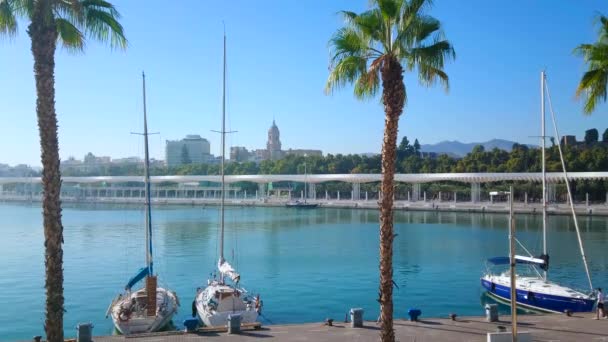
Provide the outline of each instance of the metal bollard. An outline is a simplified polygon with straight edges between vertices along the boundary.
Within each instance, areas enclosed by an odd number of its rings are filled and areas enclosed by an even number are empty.
[[[485,306],[486,316],[486,320],[489,322],[496,322],[499,320],[498,315],[498,305],[496,304],[486,304]]]
[[[185,320],[184,319],[183,323],[186,332],[195,332],[198,326],[198,318],[189,318]]]
[[[228,334],[238,334],[240,333],[241,323],[241,315],[239,314],[232,314],[228,316],[227,320]]]
[[[419,315],[420,317],[422,313],[420,309],[415,308],[411,308],[408,310],[408,314],[410,317],[410,321],[418,321]]]
[[[93,328],[93,324],[89,322],[90,323],[81,323],[77,324],[76,328],[77,330],[77,334],[76,341],[79,342],[92,342],[93,333],[92,332]]]
[[[355,328],[359,327],[363,327],[363,316],[364,310],[361,308],[351,308],[350,311],[351,327]]]

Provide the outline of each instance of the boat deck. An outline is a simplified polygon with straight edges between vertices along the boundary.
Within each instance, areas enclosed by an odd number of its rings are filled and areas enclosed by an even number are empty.
[[[525,276],[517,275],[516,282],[516,286],[518,290],[523,290],[530,291],[558,296],[577,298],[589,299],[590,296],[581,292],[572,289],[554,282],[546,281],[539,277]],[[508,271],[498,275],[491,275],[483,276],[486,280],[505,286],[510,287],[510,276]]]
[[[349,324],[341,323],[336,323],[331,327],[318,323],[264,326],[259,330],[252,330],[244,331],[238,335],[228,335],[224,333],[213,332],[205,333],[182,333],[176,332],[127,338],[122,336],[94,337],[95,342],[136,341],[256,341],[261,339],[279,341],[379,341],[379,328],[376,322],[366,322],[364,328],[351,328]],[[484,317],[459,317],[455,322],[448,319],[423,319],[417,323],[404,320],[395,320],[394,326],[397,339],[402,342],[441,341],[487,341],[487,332],[496,332],[499,326],[503,326],[510,330],[510,316],[501,316],[501,322],[486,322]],[[608,319],[594,320],[595,314],[576,314],[571,317],[558,314],[548,314],[546,315],[523,315],[518,317],[518,325],[519,331],[526,331],[531,333],[534,341],[608,341]]]

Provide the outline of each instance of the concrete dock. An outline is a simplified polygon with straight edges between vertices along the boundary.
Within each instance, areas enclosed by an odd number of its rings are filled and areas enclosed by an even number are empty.
[[[509,209],[507,202],[474,202],[464,201],[460,202],[448,201],[413,201],[395,200],[394,209],[398,211],[425,211],[448,212],[487,213],[508,213]],[[307,201],[316,204],[321,208],[362,209],[378,210],[379,204],[377,200],[363,200],[355,201],[347,199],[339,200],[334,199],[326,200],[321,198]],[[62,203],[87,204],[144,204],[144,198],[115,197],[81,198],[62,196]],[[224,204],[233,207],[283,207],[289,202],[289,198],[265,198],[261,199],[249,198],[242,199],[228,198]],[[152,198],[152,204],[159,206],[167,205],[210,206],[219,206],[219,199],[201,198]],[[608,202],[587,204],[583,202],[574,204],[576,214],[582,216],[608,216]],[[514,210],[515,214],[540,214],[542,210],[540,203],[514,202]],[[547,215],[571,215],[571,209],[568,203],[550,203],[547,207]],[[14,202],[31,203],[40,201],[41,197],[16,196],[1,195],[0,202]]]
[[[366,321],[363,328],[351,328],[349,323],[334,323],[332,327],[319,323],[265,326],[258,330],[243,331],[237,335],[229,335],[225,333],[186,333],[176,332],[152,334],[146,336],[132,337],[117,336],[95,337],[93,341],[102,342],[131,341],[135,342],[162,341],[254,341],[259,340],[290,341],[329,341],[379,341],[379,328],[376,323]],[[394,326],[397,340],[402,342],[443,341],[487,341],[487,332],[497,332],[499,325],[511,331],[510,316],[501,316],[501,322],[486,322],[485,317],[457,317],[455,321],[449,319],[437,318],[423,319],[417,322],[412,322],[404,320],[395,320]],[[518,331],[531,333],[533,341],[608,341],[608,319],[594,320],[595,314],[576,314],[571,317],[556,314],[542,315],[524,315],[518,316]]]

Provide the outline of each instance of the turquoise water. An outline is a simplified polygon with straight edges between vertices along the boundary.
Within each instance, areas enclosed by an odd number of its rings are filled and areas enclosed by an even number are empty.
[[[264,316],[274,323],[319,322],[328,317],[341,321],[350,307],[363,307],[366,319],[375,319],[378,314],[377,296],[378,290],[378,213],[374,210],[327,209],[305,210],[278,208],[233,207],[227,210],[226,255],[241,273],[243,285],[252,292],[261,294],[264,304]],[[507,251],[507,219],[505,214],[482,214],[415,212],[397,212],[395,216],[396,231],[394,263],[396,317],[405,317],[408,307],[421,307],[424,316],[447,316],[451,311],[462,315],[481,315],[483,297],[479,282],[486,257],[505,255]],[[144,262],[144,211],[137,206],[83,205],[64,207],[65,245],[65,328],[67,336],[74,336],[77,322],[93,321],[95,334],[111,334],[112,321],[103,317],[111,299],[121,290],[128,279]],[[0,340],[30,339],[35,335],[43,335],[44,311],[44,258],[40,208],[34,205],[0,204]],[[218,209],[214,207],[156,207],[153,213],[155,245],[155,268],[162,283],[177,291],[183,305],[175,321],[177,327],[191,312],[190,305],[197,287],[202,286],[216,266]],[[552,278],[586,289],[586,281],[579,254],[573,224],[568,217],[550,216],[549,240]],[[595,285],[608,287],[606,243],[608,239],[608,218],[579,218]],[[517,219],[518,236],[526,246],[538,251],[541,245],[540,216],[519,215]],[[231,251],[238,246],[238,254]]]

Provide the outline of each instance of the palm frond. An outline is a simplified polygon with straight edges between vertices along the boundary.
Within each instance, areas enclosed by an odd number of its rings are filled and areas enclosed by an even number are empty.
[[[118,19],[122,18],[120,14],[117,10],[114,5],[104,0],[82,0],[81,3],[84,8],[92,8],[100,10],[105,10],[109,12],[114,18]]]
[[[362,73],[361,74],[355,83],[354,92],[355,96],[360,99],[370,98],[376,95],[380,87],[380,71],[383,63],[386,56],[381,56],[375,60],[371,63],[369,69]]]
[[[402,23],[398,28],[398,33],[396,39],[401,44],[405,46],[412,46],[429,38],[434,33],[441,36],[441,25],[439,21],[433,17],[424,15],[415,18],[408,23],[407,26]]]
[[[380,44],[388,51],[391,42],[386,39],[386,26],[381,13],[378,9],[372,9],[358,15],[351,20],[347,21],[351,28],[361,33],[363,36]]]
[[[366,59],[358,56],[346,56],[338,61],[333,67],[330,72],[325,89],[326,94],[330,94],[335,90],[341,88],[347,84],[355,82],[359,77],[361,75],[366,72]]]
[[[606,101],[607,97],[608,73],[608,69],[594,69],[586,72],[583,76],[576,91],[576,96],[580,97],[583,93],[586,94],[586,99],[584,107],[584,111],[587,115],[593,112],[599,100]]]
[[[0,0],[0,35],[5,35],[11,37],[16,35],[18,27],[14,7],[14,1],[8,0]]]
[[[422,45],[418,47],[410,49],[406,57],[408,70],[412,70],[416,65],[425,64],[438,68],[443,68],[446,59],[455,59],[455,52],[450,42],[446,40],[435,41],[432,45]]]
[[[591,52],[594,46],[593,44],[582,44],[580,45],[574,49],[573,53],[586,58]]]
[[[418,65],[418,71],[419,81],[422,85],[427,86],[433,85],[438,82],[442,84],[446,92],[449,91],[449,78],[447,74],[441,69],[431,65],[422,63]]]
[[[376,4],[380,10],[384,19],[386,20],[390,20],[393,22],[399,21],[399,15],[401,14],[401,10],[403,5],[403,0],[375,0]]]
[[[354,12],[350,11],[340,11],[339,14],[341,14],[346,23],[351,24],[353,20],[355,20],[358,16],[359,15]]]
[[[85,42],[83,33],[75,26],[68,20],[61,18],[57,18],[55,21],[58,34],[58,38],[63,47],[72,52],[80,52],[84,50]]]
[[[338,30],[331,39],[329,43],[332,50],[331,63],[334,64],[342,58],[346,56],[359,56],[367,59],[376,57],[381,55],[382,53],[370,46],[370,41],[364,35],[350,27],[346,27]]]
[[[403,27],[408,27],[411,23],[413,21],[417,19],[427,7],[432,7],[432,0],[409,0],[405,5],[403,9],[401,14],[401,18],[400,22]]]
[[[105,42],[109,42],[111,47],[117,47],[123,49],[127,47],[128,43],[126,39],[122,25],[118,21],[116,16],[112,15],[112,12],[104,9],[98,9],[94,7],[85,7],[85,21],[83,25],[87,34],[100,41]]]

